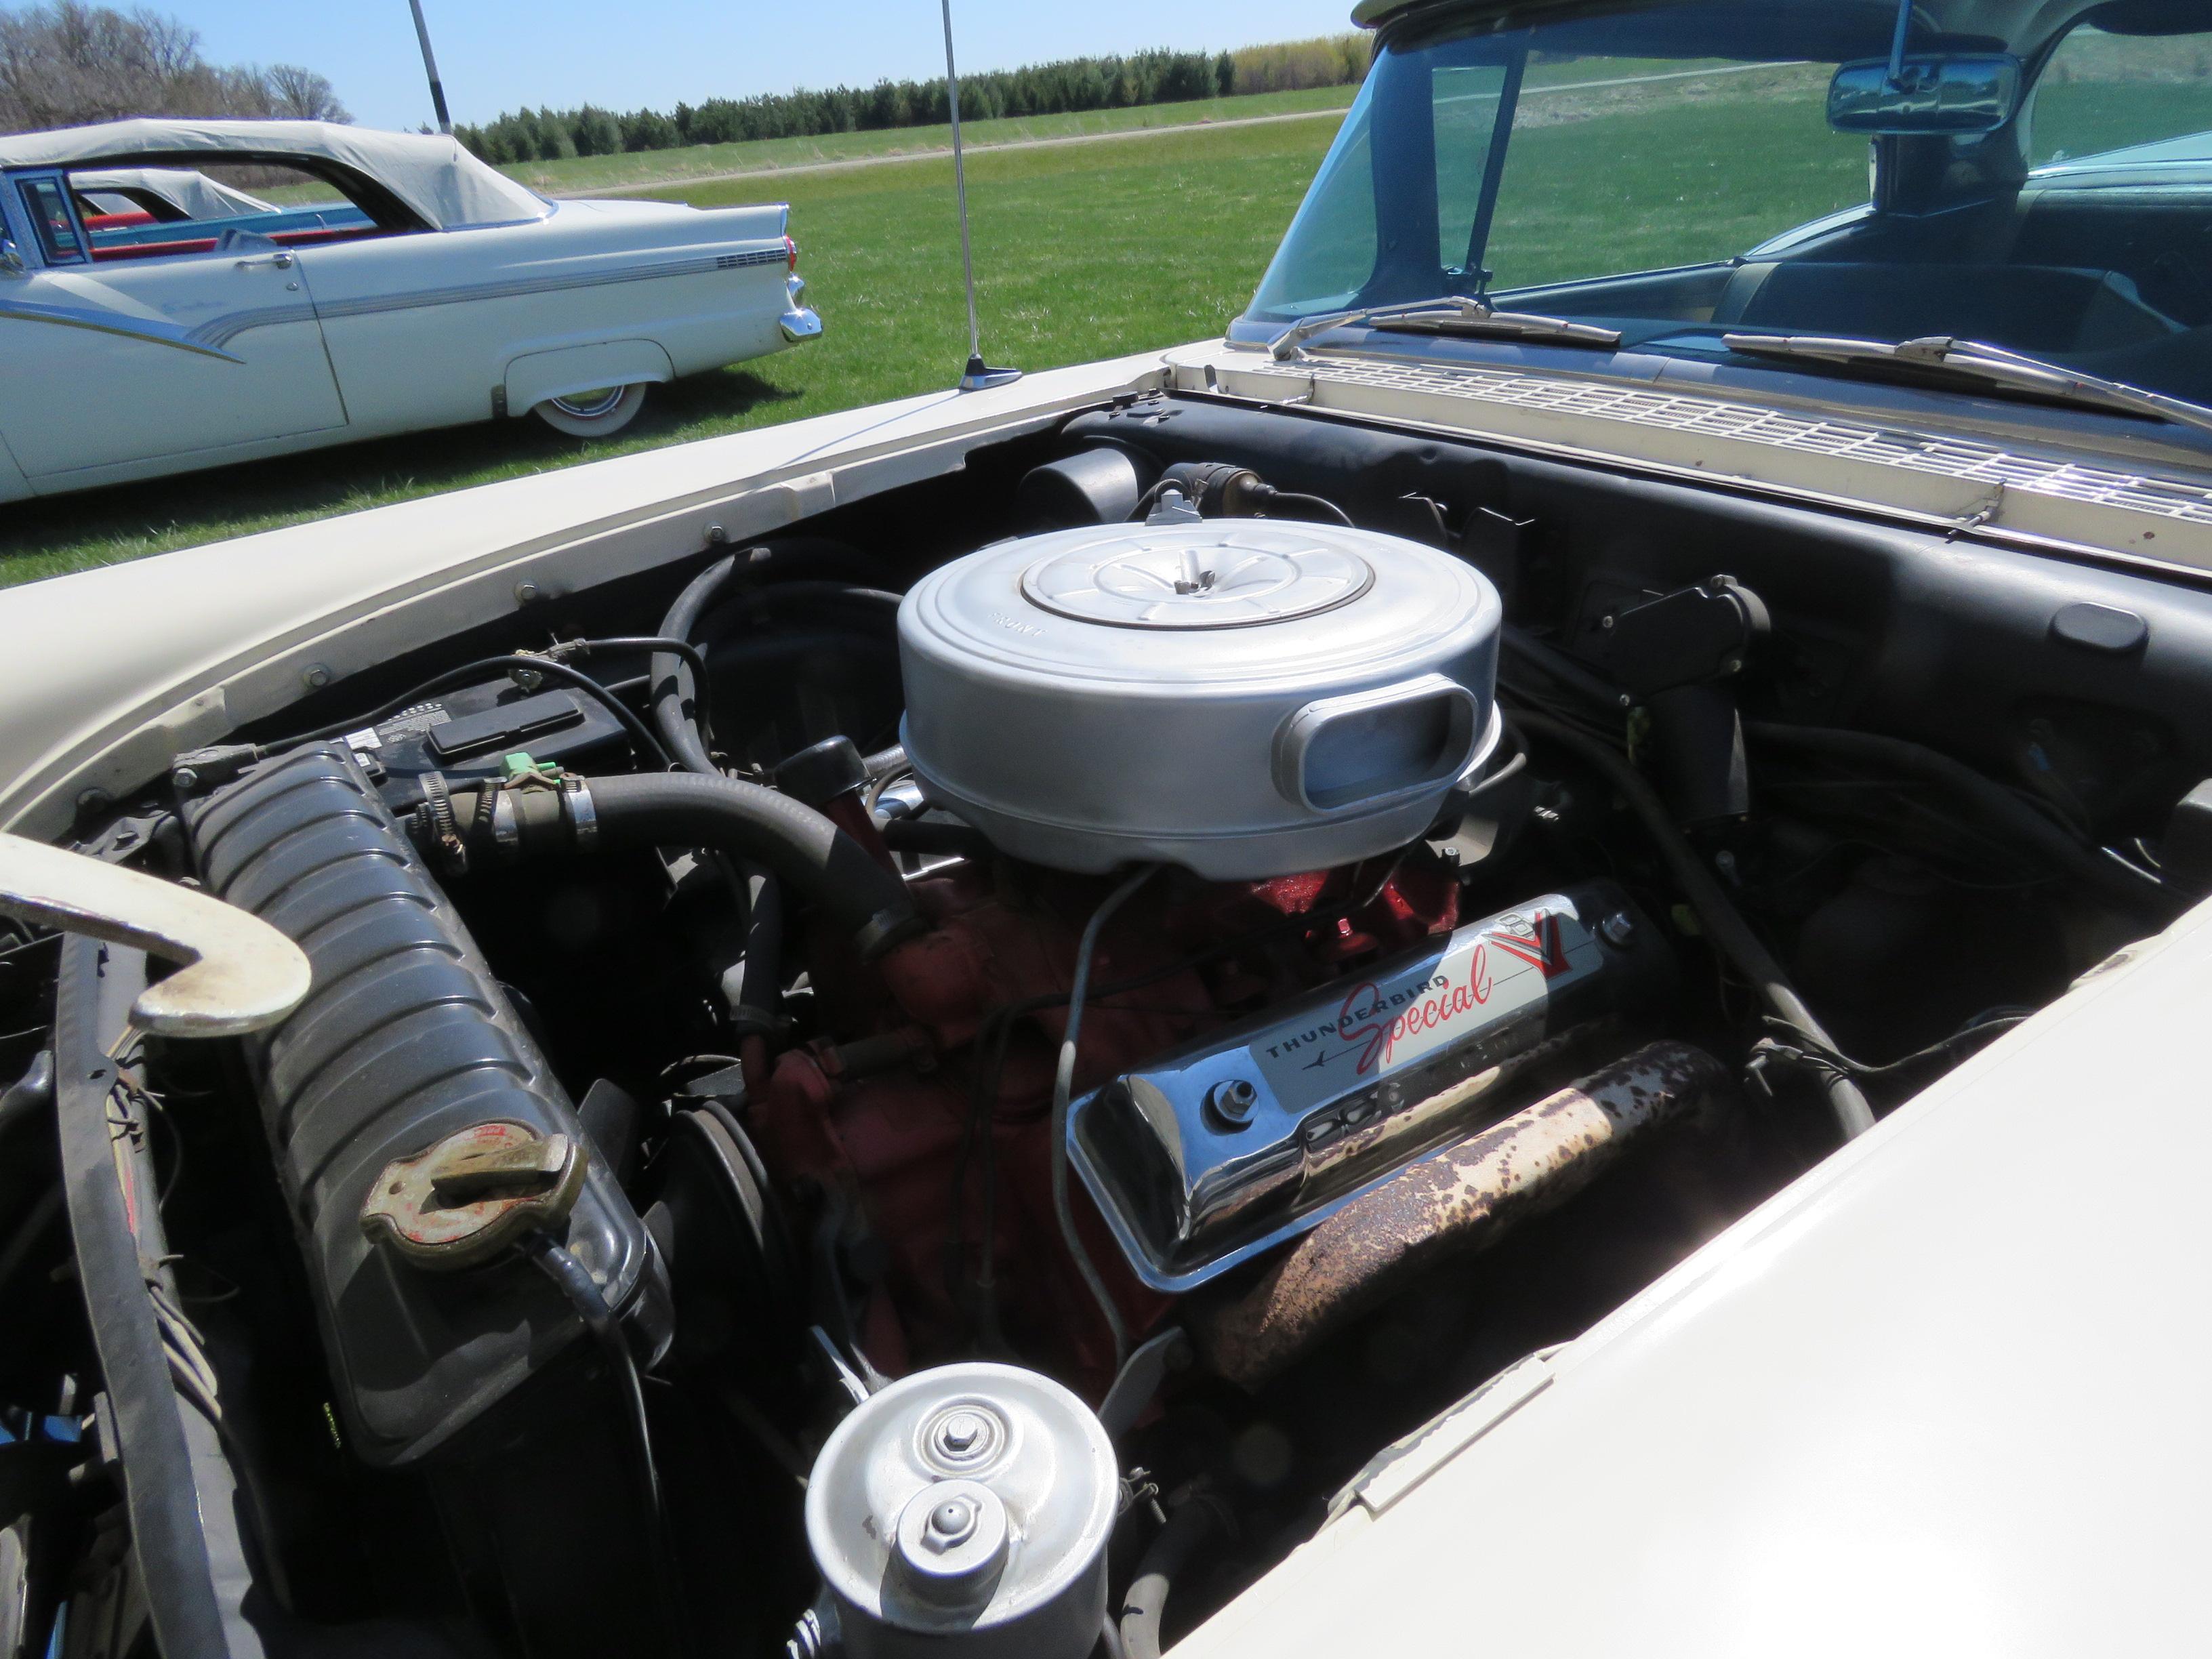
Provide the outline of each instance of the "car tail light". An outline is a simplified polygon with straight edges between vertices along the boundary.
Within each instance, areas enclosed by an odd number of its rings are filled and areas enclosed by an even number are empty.
[[[795,273],[799,254],[795,241],[787,233],[783,239],[787,257],[787,269]]]

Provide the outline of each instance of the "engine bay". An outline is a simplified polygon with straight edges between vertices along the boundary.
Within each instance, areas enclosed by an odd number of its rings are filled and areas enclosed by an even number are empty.
[[[134,1036],[119,1012],[154,971],[142,952],[25,929],[0,944],[1,1215],[0,1314],[26,1336],[0,1368],[11,1432],[114,1409],[45,1188],[73,1167],[27,1126],[94,1076],[165,1241],[153,1271],[172,1363],[199,1377],[240,1498],[219,1514],[269,1652],[1156,1654],[1309,1536],[1361,1468],[1507,1364],[1583,1331],[1683,1255],[2210,888],[2212,594],[2166,575],[1207,397],[1126,398],[764,540],[546,602],[307,697],[282,721],[179,759],[159,790],[87,811],[81,849],[199,886],[276,927],[313,966],[307,999],[275,1030],[218,1045]],[[100,1479],[62,1476],[25,1553],[27,1607],[82,1640],[143,1618],[118,1575]]]

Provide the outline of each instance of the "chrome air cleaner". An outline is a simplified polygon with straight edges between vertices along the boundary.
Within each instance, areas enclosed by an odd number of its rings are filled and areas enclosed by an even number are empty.
[[[903,742],[926,792],[1012,855],[1059,868],[1099,873],[1133,860],[1170,860],[1212,879],[1250,879],[1346,863],[1401,847],[1425,830],[1453,782],[1486,758],[1498,737],[1494,688],[1501,602],[1484,576],[1443,551],[1372,532],[1278,520],[1225,520],[1187,524],[1090,527],[1004,543],[943,566],[918,582],[902,605],[898,625],[908,708]]]

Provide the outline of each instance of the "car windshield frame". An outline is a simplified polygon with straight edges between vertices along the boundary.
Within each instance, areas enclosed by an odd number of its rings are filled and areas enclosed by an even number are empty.
[[[2212,228],[2212,86],[2195,115],[2196,85],[2153,88],[2179,95],[2189,130],[2145,137],[2086,99],[2118,95],[2088,52],[2089,80],[2069,84],[2068,134],[2118,129],[2106,149],[2038,156],[2034,125],[2043,75],[2070,43],[2125,47],[2139,63],[2177,37],[2190,52],[2212,54],[2212,15],[2188,20],[2167,0],[2081,0],[2038,36],[2013,39],[1943,32],[1944,15],[1966,14],[1963,0],[1914,6],[1913,54],[2013,52],[2022,64],[2021,102],[1993,131],[1862,135],[1830,125],[1824,95],[1834,70],[1890,52],[1897,11],[1888,0],[1623,0],[1536,16],[1480,6],[1421,10],[1383,25],[1373,66],[1249,306],[1228,329],[1230,343],[1267,343],[1304,321],[1310,347],[1481,357],[1484,344],[1363,335],[1356,314],[1375,307],[1464,299],[1620,331],[1623,351],[1716,363],[1756,376],[1789,372],[1775,360],[1729,351],[1725,334],[1847,335],[1894,342],[1945,334],[2017,350],[2191,403],[2212,404],[2212,281],[2180,307],[2081,236],[2051,253],[1996,258],[1979,250],[2006,212],[2032,216],[2139,186],[2148,171],[2166,190],[2166,235]],[[1767,192],[1795,210],[1724,246],[1650,263],[1599,257],[1615,243],[1638,252],[1666,239],[1641,232],[1669,205],[1594,190],[1576,228],[1593,252],[1584,270],[1530,269],[1531,222],[1577,210],[1528,194],[1545,151],[1567,149],[1548,129],[1581,119],[1586,151],[1610,120],[1626,142],[1639,125],[1602,106],[1723,108],[1723,81],[1735,76],[1747,134],[1783,132],[1784,156],[1812,181],[1798,197]],[[1754,141],[1745,155],[1691,155],[1662,180],[1705,163],[1712,191],[1752,198],[1766,156]],[[1729,293],[1757,279],[1763,297],[1748,311],[1730,311]],[[1446,130],[1447,105],[1480,113]],[[1330,330],[1311,326],[1329,312],[1353,319]],[[1705,233],[1695,202],[1674,214]],[[1580,370],[1604,374],[1607,362],[1585,351]],[[1682,82],[1673,105],[1656,88]]]

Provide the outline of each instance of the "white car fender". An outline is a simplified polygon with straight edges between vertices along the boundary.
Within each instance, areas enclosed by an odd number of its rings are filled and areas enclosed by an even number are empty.
[[[628,339],[584,344],[521,355],[508,363],[505,379],[506,408],[510,415],[521,415],[547,398],[570,396],[593,390],[640,383],[665,383],[674,378],[674,369],[666,349],[650,339]]]
[[[0,502],[28,498],[34,493],[7,445],[4,436],[0,434]]]

